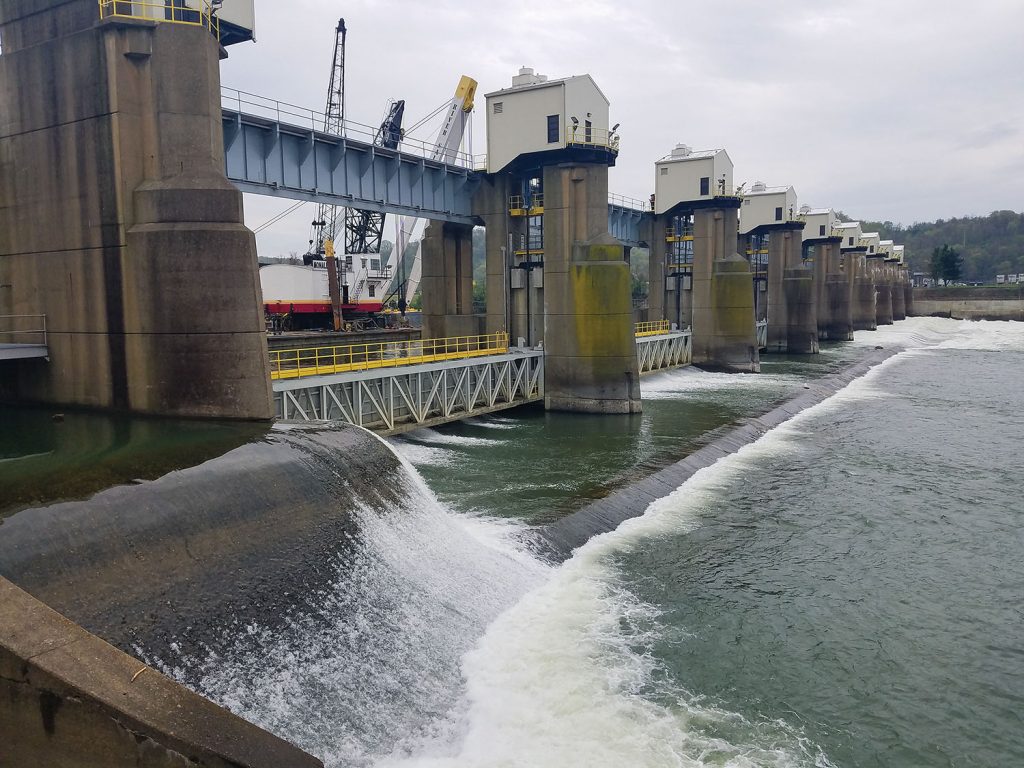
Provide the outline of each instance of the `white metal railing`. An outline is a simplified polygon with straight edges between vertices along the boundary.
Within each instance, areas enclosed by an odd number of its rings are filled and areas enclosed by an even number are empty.
[[[47,346],[47,338],[46,315],[42,314],[34,315],[0,315],[0,342],[11,344],[23,344],[37,346]],[[24,325],[30,327],[16,327]]]
[[[625,196],[609,193],[608,198],[609,204],[614,206],[642,211],[646,211],[650,209],[650,202]]]
[[[674,160],[688,160],[712,157],[718,153],[725,151],[721,147],[716,149],[698,150],[691,150],[683,155],[677,155],[670,153],[659,158],[656,162],[662,162]]]
[[[683,331],[673,330],[657,335],[644,336],[636,338],[636,345],[639,371],[640,375],[692,363],[692,332],[688,329]]]
[[[567,125],[565,132],[565,142],[567,146],[574,147],[578,146],[603,148],[615,153],[619,152],[620,138],[618,133],[613,130],[575,125]]]
[[[222,106],[240,113],[302,128],[353,139],[369,144],[373,143],[379,128],[349,120],[343,122],[341,133],[337,134],[326,130],[326,120],[322,109],[307,108],[243,91],[222,86],[221,91]],[[403,136],[398,150],[404,154],[431,159],[437,148],[435,142]],[[446,164],[469,169],[478,169],[480,158],[465,152],[457,151],[450,154]]]

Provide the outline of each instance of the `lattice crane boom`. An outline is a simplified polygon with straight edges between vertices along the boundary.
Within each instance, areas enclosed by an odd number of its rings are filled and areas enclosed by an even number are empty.
[[[466,131],[473,108],[477,82],[468,76],[462,76],[453,97],[449,103],[442,126],[430,155],[431,159],[452,164],[458,157],[459,149]],[[405,216],[399,218],[397,240],[395,247],[397,254],[396,267],[388,298],[396,296],[403,313],[418,288],[422,271],[422,262],[416,249],[409,249],[409,241],[419,221],[417,217]]]
[[[347,208],[345,218],[345,227],[346,233],[345,250],[347,254],[379,253],[381,249],[385,214],[351,208]],[[404,100],[389,102],[386,114],[374,137],[374,146],[396,150],[403,136],[402,127],[405,105]]]
[[[340,135],[343,131],[345,112],[345,55],[347,31],[344,18],[340,18],[337,27],[324,118],[324,132]],[[316,218],[312,223],[313,228],[308,257],[318,259],[323,257],[325,240],[334,240],[340,211],[336,206],[322,203],[318,205]]]

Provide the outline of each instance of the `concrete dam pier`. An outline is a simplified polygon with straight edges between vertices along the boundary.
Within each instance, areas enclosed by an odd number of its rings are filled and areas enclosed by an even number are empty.
[[[0,315],[46,315],[50,363],[22,360],[3,384],[6,396],[24,400],[178,416],[269,419],[272,415],[254,236],[242,223],[242,194],[225,178],[220,101],[220,46],[205,24],[170,23],[113,15],[100,19],[96,0],[66,0],[43,4],[29,0],[4,0],[0,14],[0,254]]]

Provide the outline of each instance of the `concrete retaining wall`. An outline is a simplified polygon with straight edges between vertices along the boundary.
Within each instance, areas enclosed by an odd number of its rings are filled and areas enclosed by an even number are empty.
[[[915,288],[913,292],[913,314],[917,316],[935,316],[974,320],[1009,320],[1024,321],[1024,288],[1018,286],[1010,287],[975,287],[957,286],[946,288]]]
[[[66,619],[8,581],[0,577],[0,765],[63,768],[99,766],[106,768],[165,768],[191,766],[269,768],[323,768],[319,760],[181,686]]]

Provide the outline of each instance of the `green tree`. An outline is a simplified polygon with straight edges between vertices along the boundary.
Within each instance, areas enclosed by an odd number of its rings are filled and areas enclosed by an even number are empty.
[[[941,281],[946,284],[958,282],[962,277],[963,260],[958,250],[947,244],[943,244],[933,250],[931,261],[931,274],[934,280]]]
[[[478,314],[486,311],[486,282],[474,280],[473,285],[472,301],[473,305],[473,311]]]
[[[993,283],[997,274],[1024,273],[1024,214],[1002,209],[986,216],[961,217],[931,222],[919,222],[904,226],[898,223],[862,221],[863,231],[878,231],[882,238],[905,244],[908,263],[913,271],[930,272],[930,258],[935,249],[945,244],[954,244],[962,257],[961,281]]]

